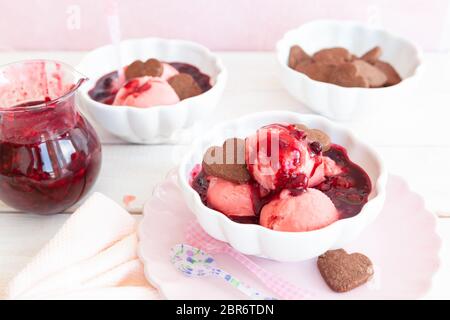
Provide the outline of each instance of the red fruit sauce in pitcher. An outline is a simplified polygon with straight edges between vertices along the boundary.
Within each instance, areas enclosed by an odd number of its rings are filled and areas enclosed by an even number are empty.
[[[83,116],[76,109],[74,92],[83,83],[83,79],[62,90],[57,96],[50,97],[46,96],[39,100],[31,100],[16,104],[11,106],[4,102],[0,102],[0,199],[8,205],[22,211],[44,214],[48,214],[61,212],[78,202],[82,196],[88,192],[95,182],[99,172],[101,163],[101,146],[95,131]],[[22,98],[38,96],[30,90],[38,86],[25,86],[26,90],[20,93]],[[63,86],[55,73],[52,77],[56,85]],[[11,88],[18,88],[14,80],[7,90],[11,95]],[[5,97],[4,90],[0,89],[0,101]],[[26,63],[54,63],[46,61],[31,61]],[[20,99],[11,100],[9,96],[6,100],[19,102]]]

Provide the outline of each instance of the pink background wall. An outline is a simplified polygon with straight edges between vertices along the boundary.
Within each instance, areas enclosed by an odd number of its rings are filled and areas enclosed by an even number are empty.
[[[123,38],[133,37],[156,36],[190,39],[202,43],[215,50],[272,50],[276,41],[287,30],[310,20],[321,18],[354,19],[380,25],[415,41],[427,50],[439,50],[448,49],[450,35],[447,20],[449,1],[444,0],[278,0],[148,0],[118,0]],[[0,50],[27,49],[39,49],[74,50],[89,49],[109,42],[106,13],[110,0],[0,0]]]

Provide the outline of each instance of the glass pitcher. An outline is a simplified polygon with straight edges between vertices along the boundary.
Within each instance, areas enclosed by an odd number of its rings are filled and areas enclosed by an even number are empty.
[[[0,67],[0,200],[12,207],[22,211],[44,214],[49,214],[61,212],[78,202],[91,188],[96,180],[101,166],[101,146],[97,135],[93,128],[79,112],[76,106],[75,93],[86,79],[70,67],[59,62],[43,60],[31,60],[10,64]]]

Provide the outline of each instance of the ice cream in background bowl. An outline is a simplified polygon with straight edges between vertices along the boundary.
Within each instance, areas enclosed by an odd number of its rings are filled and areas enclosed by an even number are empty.
[[[282,261],[298,261],[315,257],[330,249],[342,246],[355,238],[376,216],[383,205],[386,176],[382,162],[372,149],[358,140],[346,129],[319,116],[303,115],[290,112],[265,112],[249,116],[224,124],[205,134],[205,138],[197,140],[191,153],[183,160],[179,172],[180,185],[187,203],[206,232],[217,239],[227,242],[242,253],[260,256]]]
[[[110,72],[100,78],[88,93],[92,99],[101,103],[114,106],[125,106],[143,108],[148,108],[158,106],[173,105],[185,99],[197,96],[211,89],[210,77],[202,72],[195,66],[185,63],[176,62],[170,63],[164,62],[154,58],[150,58],[145,61],[137,60],[124,67],[119,70]]]
[[[160,78],[144,76],[144,77],[137,78],[129,81],[119,89],[113,101],[112,105],[124,105],[145,108],[160,105],[166,105],[178,103],[180,100],[178,96],[174,90],[167,82]]]
[[[116,45],[107,45],[90,51],[82,60],[77,68],[90,79],[78,96],[82,109],[98,127],[127,142],[143,144],[180,143],[191,143],[195,137],[203,132],[220,99],[226,84],[227,73],[220,59],[208,49],[197,43],[181,40],[174,40],[155,38],[125,40]]]

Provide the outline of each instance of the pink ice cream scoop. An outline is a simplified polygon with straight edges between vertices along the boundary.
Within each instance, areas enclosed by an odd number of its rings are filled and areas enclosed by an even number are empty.
[[[310,178],[308,183],[308,187],[312,187],[316,186],[324,181],[325,181],[326,177],[330,177],[338,175],[342,173],[343,172],[342,168],[338,166],[335,162],[335,161],[328,157],[324,156],[322,158],[322,162],[318,165],[314,171],[313,175]]]
[[[290,190],[283,190],[280,194],[278,198],[273,200],[264,206],[261,211],[260,220],[261,225],[270,229],[278,231],[295,232],[309,231],[322,228],[338,220],[339,216],[337,209],[329,198],[323,193],[316,189],[309,188],[297,195],[292,194]]]
[[[161,76],[159,77],[167,81],[169,79],[174,76],[179,74],[178,70],[169,64],[167,63],[162,63],[163,67],[163,72]]]
[[[223,213],[228,216],[255,216],[252,199],[252,187],[248,184],[238,184],[216,177],[211,176],[208,177],[209,185],[207,192],[207,202],[210,207]]]
[[[315,167],[321,163],[321,156],[314,153],[309,147],[309,142],[306,140],[304,131],[299,130],[293,125],[287,125],[276,124],[260,128],[256,134],[251,136],[246,139],[246,161],[249,172],[258,183],[265,188],[271,190],[278,190],[286,188],[305,188],[308,184],[308,180],[312,174]]]
[[[159,105],[168,105],[178,103],[180,100],[173,88],[168,83],[168,82],[159,77],[155,77],[143,76],[145,77],[134,78],[125,83],[119,90],[114,100],[113,105],[128,106],[140,107],[142,108],[151,107]]]

